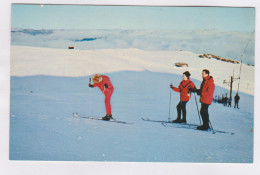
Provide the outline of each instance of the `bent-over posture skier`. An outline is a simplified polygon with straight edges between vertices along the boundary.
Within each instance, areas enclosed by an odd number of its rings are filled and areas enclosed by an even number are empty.
[[[213,96],[215,88],[215,86],[213,78],[210,74],[209,70],[205,69],[202,72],[202,76],[203,80],[201,84],[200,89],[192,90],[190,91],[197,92],[198,95],[200,95],[201,108],[200,110],[201,118],[202,116],[203,125],[197,127],[197,129],[202,130],[208,130],[209,128],[209,117],[208,108],[210,104],[211,104],[213,100]]]
[[[177,118],[171,122],[175,123],[186,123],[186,105],[187,103],[190,99],[191,95],[189,91],[189,89],[193,89],[196,88],[194,84],[189,78],[191,74],[187,71],[186,70],[183,74],[181,83],[180,83],[178,88],[171,85],[169,86],[176,92],[180,92],[180,101],[176,107],[177,109]],[[181,117],[181,112],[182,114],[182,120]]]
[[[111,105],[110,100],[114,90],[114,88],[108,76],[97,74],[95,74],[92,79],[94,84],[89,83],[89,87],[98,87],[103,93],[105,97],[105,98],[106,116],[102,117],[103,120],[108,120],[112,119]]]

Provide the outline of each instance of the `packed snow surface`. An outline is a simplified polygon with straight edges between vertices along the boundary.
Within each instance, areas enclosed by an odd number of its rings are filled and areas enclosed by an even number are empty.
[[[161,123],[142,121],[141,117],[156,120],[176,119],[176,106],[179,101],[179,94],[170,90],[169,85],[178,86],[182,78],[182,73],[187,70],[191,72],[191,79],[198,88],[202,80],[201,71],[206,68],[210,70],[216,84],[215,95],[221,95],[229,92],[227,85],[223,84],[223,80],[229,81],[231,75],[239,76],[240,64],[227,63],[213,59],[199,58],[199,54],[183,51],[146,51],[135,49],[87,50],[70,50],[16,46],[11,46],[11,85],[10,118],[10,160],[50,160],[95,161],[163,162],[222,162],[249,163],[253,162],[254,108],[254,67],[245,65],[242,66],[240,85],[240,109],[224,107],[222,104],[214,103],[209,107],[210,119],[213,129],[236,133],[232,134],[215,133],[175,127],[165,127]],[[89,78],[95,73],[108,75],[115,88],[111,101],[113,117],[119,120],[134,123],[132,124],[124,124],[78,118],[73,117],[73,112],[77,112],[84,116],[101,117],[105,115],[104,96],[98,88],[88,88]],[[187,117],[188,123],[200,124],[196,103],[196,99],[200,109],[199,96],[193,95],[187,106]],[[175,62],[186,62],[189,67],[176,67]],[[236,92],[239,80],[235,80],[233,90],[233,96]]]

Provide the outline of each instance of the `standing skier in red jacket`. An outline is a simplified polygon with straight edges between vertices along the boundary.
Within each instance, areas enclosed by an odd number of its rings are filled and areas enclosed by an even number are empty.
[[[178,88],[171,85],[169,86],[176,92],[180,92],[180,101],[176,107],[177,109],[177,119],[176,119],[171,122],[176,123],[186,123],[186,105],[189,100],[190,100],[191,94],[189,91],[190,87],[192,89],[196,88],[193,82],[189,79],[190,75],[191,74],[187,71],[183,73],[183,78]],[[181,112],[183,116],[181,120]]]
[[[104,76],[106,75],[95,74],[92,79],[94,84],[89,84],[89,87],[97,87],[102,91],[105,96],[105,102],[106,112],[106,116],[102,117],[103,120],[108,120],[112,119],[111,105],[110,100],[113,93],[114,88],[109,78],[110,77]]]
[[[209,70],[205,69],[202,72],[202,76],[203,80],[201,84],[200,89],[195,90],[194,92],[197,92],[198,95],[200,95],[200,99],[201,105],[200,113],[203,121],[203,125],[197,127],[197,129],[202,130],[208,130],[209,128],[209,117],[208,108],[210,104],[211,104],[213,100],[213,96],[215,88],[215,86],[213,78],[210,74]]]

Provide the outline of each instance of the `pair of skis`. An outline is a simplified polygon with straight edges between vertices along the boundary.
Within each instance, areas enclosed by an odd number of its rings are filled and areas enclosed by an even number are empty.
[[[102,118],[96,117],[91,117],[79,115],[78,113],[73,113],[73,116],[77,118],[81,118],[93,120],[99,120],[107,122],[121,123],[124,124],[133,124],[128,122],[123,121],[119,121],[113,118],[109,120],[103,120]]]
[[[183,128],[188,129],[199,130],[197,129],[198,125],[197,124],[179,123],[173,123],[170,121],[157,120],[153,120],[148,118],[140,118],[144,121],[153,122],[157,122],[162,124],[163,126],[168,127]],[[77,118],[82,118],[92,120],[99,120],[107,122],[111,122],[125,124],[133,124],[133,123],[122,121],[117,120],[113,118],[110,120],[103,120],[102,118],[96,117],[89,117],[80,115],[77,113],[73,113],[73,116]],[[215,130],[210,129],[205,132],[212,131],[212,134],[219,133],[231,134],[231,135],[235,134],[233,132],[229,132],[217,130]],[[200,130],[198,131],[202,131],[204,130]]]
[[[210,131],[213,133],[211,134],[220,133],[230,134],[232,135],[236,133],[231,132],[216,130],[211,129],[207,130],[199,130],[196,128],[200,125],[195,124],[183,123],[173,123],[170,121],[164,121],[156,120],[152,120],[148,118],[142,118],[143,121],[154,122],[158,122],[162,124],[163,126],[168,127],[183,128],[187,129],[191,129],[195,130],[208,132]]]

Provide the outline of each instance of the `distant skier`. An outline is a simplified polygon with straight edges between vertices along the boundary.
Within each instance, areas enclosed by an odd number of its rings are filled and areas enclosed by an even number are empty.
[[[213,99],[214,104],[215,103],[218,102],[218,96],[216,94],[214,98]]]
[[[180,101],[176,107],[177,109],[177,118],[171,122],[175,123],[186,123],[186,105],[187,103],[190,99],[191,95],[189,91],[189,88],[193,89],[196,88],[194,84],[189,78],[191,74],[187,71],[183,73],[182,80],[178,87],[178,88],[171,85],[169,86],[176,92],[180,92]],[[182,114],[182,120],[181,117],[181,112]]]
[[[215,86],[213,78],[210,74],[209,70],[205,69],[202,72],[202,76],[203,80],[201,84],[200,89],[192,90],[192,92],[197,92],[198,95],[200,95],[200,99],[201,105],[200,113],[203,121],[203,125],[197,127],[197,129],[202,130],[208,130],[209,128],[209,117],[208,108],[210,104],[211,104],[213,100],[213,96],[215,88]]]
[[[235,104],[234,108],[238,108],[239,109],[238,105],[240,98],[240,97],[237,92],[234,98]]]
[[[89,83],[89,87],[94,88],[92,87],[97,87],[102,91],[105,96],[105,102],[106,112],[106,116],[102,117],[103,120],[108,120],[112,119],[111,105],[110,100],[113,93],[114,88],[108,76],[97,74],[95,74],[92,79],[94,84]]]
[[[227,96],[226,96],[224,97],[223,98],[223,105],[226,106],[227,106],[228,100]]]
[[[228,107],[231,107],[232,99],[230,98],[228,98]]]

